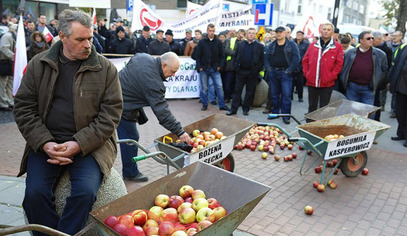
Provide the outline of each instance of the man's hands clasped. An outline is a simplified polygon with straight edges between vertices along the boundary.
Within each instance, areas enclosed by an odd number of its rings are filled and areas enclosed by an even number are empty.
[[[71,164],[73,161],[74,156],[81,152],[79,144],[75,141],[69,141],[61,144],[58,144],[54,142],[47,142],[43,147],[43,151],[50,157],[47,161],[48,163],[58,165],[64,165]]]

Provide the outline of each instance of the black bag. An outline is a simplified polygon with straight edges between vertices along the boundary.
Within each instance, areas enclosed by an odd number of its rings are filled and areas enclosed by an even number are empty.
[[[140,107],[139,111],[139,115],[137,121],[139,124],[140,125],[147,123],[148,119],[148,118],[145,113],[142,107],[141,109]]]
[[[0,75],[5,76],[11,76],[12,74],[12,68],[13,64],[12,61],[5,59],[1,60],[0,61]]]

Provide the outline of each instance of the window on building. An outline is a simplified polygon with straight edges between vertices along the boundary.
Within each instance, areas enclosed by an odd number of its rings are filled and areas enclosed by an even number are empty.
[[[349,8],[353,7],[352,6],[352,2],[353,1],[349,0],[346,2],[346,6]]]
[[[186,0],[177,0],[177,7],[180,8],[186,8],[187,7],[187,3]]]
[[[359,3],[355,1],[354,0],[352,8],[357,11],[359,10]]]
[[[359,10],[360,13],[363,14],[365,13],[365,6],[361,4]]]
[[[323,6],[321,5],[319,5],[319,13],[322,13],[323,11]]]
[[[345,18],[344,23],[350,23],[350,16],[349,15],[345,15]]]
[[[302,0],[298,0],[298,2],[297,13],[300,14],[302,13]]]

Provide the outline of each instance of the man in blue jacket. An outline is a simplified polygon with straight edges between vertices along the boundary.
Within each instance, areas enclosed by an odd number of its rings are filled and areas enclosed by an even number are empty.
[[[292,104],[291,96],[293,79],[292,74],[294,70],[298,68],[300,60],[300,56],[298,47],[295,42],[290,40],[286,37],[285,28],[280,26],[276,28],[276,39],[267,49],[265,55],[265,68],[267,72],[267,77],[270,87],[270,92],[273,106],[272,111],[273,114],[291,114],[291,102]],[[284,124],[290,124],[290,118],[288,117],[283,117]]]

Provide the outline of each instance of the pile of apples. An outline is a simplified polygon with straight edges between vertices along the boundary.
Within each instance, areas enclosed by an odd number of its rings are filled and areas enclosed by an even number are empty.
[[[343,138],[346,136],[342,135],[334,134],[333,135],[331,134],[326,136],[323,138],[327,141],[330,141]]]
[[[160,194],[155,198],[154,205],[148,210],[138,209],[118,217],[114,216],[110,216],[105,219],[104,223],[119,234],[125,236],[148,236],[152,235],[169,236],[190,236],[196,234],[227,215],[227,211],[220,204],[215,198],[207,198],[203,190],[194,190],[194,188],[188,185],[184,185],[179,190],[179,195],[169,196],[165,194]]]
[[[326,167],[332,168],[337,165],[338,161],[337,159],[334,159],[330,161],[327,161],[327,163]],[[317,174],[321,173],[323,169],[323,163],[324,165],[323,161],[322,164],[320,166],[316,166],[314,169],[315,173],[317,173]],[[336,175],[338,173],[339,169],[337,168],[334,173]]]
[[[212,128],[210,131],[206,131],[194,130],[192,133],[192,137],[190,142],[189,144],[194,147],[191,151],[191,154],[192,153],[196,152],[221,140],[225,139],[228,136],[226,136],[220,131],[216,128]]]

